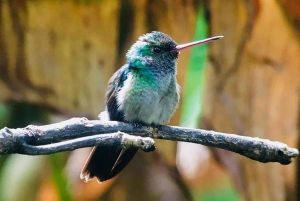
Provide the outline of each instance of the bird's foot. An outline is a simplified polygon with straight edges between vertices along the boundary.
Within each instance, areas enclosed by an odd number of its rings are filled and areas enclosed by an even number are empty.
[[[134,128],[141,129],[143,125],[142,123],[138,122],[133,122],[131,123]]]
[[[162,131],[162,125],[153,125],[155,124],[151,125],[152,126],[158,131]]]

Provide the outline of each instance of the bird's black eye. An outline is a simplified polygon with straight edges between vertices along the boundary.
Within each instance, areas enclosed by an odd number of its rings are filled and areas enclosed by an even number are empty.
[[[161,48],[157,47],[153,47],[152,50],[152,52],[156,53],[160,53],[161,52]]]

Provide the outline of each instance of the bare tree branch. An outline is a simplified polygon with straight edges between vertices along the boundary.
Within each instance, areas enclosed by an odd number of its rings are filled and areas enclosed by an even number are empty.
[[[142,149],[145,151],[151,151],[155,148],[153,140],[148,137],[167,140],[190,142],[220,148],[231,151],[261,162],[278,162],[284,165],[291,163],[291,159],[298,156],[298,150],[294,148],[289,147],[285,144],[264,139],[228,134],[212,131],[171,126],[147,127],[143,126],[137,127],[129,123],[111,121],[89,120],[85,118],[73,118],[62,122],[41,126],[30,125],[25,128],[14,129],[4,128],[0,130],[0,155],[16,153],[23,154],[34,155],[49,154],[64,151],[70,151],[79,148],[93,146],[118,146],[125,147],[134,146]],[[129,133],[130,135],[124,134]]]
[[[22,143],[22,154],[31,155],[44,155],[56,153],[58,152],[69,151],[80,148],[96,146],[118,146],[124,148],[134,147],[139,148],[146,152],[153,151],[155,150],[155,143],[153,139],[148,137],[133,136],[125,133],[120,132],[116,132],[116,133],[96,135],[92,136],[84,137],[79,138],[65,141],[52,144],[42,145],[38,146],[30,145],[25,142]]]

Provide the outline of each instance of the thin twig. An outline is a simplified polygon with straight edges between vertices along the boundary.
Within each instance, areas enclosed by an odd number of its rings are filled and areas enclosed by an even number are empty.
[[[71,151],[80,148],[96,146],[115,146],[123,148],[135,147],[140,149],[146,152],[153,151],[155,150],[155,143],[153,139],[148,137],[133,136],[122,132],[116,132],[118,133],[104,134],[84,137],[51,144],[36,146],[27,144],[26,142],[23,142],[21,150],[22,154],[31,155],[46,155],[66,151]]]

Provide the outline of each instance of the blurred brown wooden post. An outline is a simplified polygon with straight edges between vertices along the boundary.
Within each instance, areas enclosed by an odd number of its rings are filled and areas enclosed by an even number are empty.
[[[19,1],[15,0],[9,1],[2,0],[1,5],[0,74],[1,102],[10,100],[42,104],[60,110],[80,114],[86,114],[96,116],[104,106],[103,99],[108,78],[114,72],[117,53],[118,27],[119,1],[115,0],[81,4],[74,1]]]
[[[211,55],[211,67],[207,72],[208,80],[206,93],[205,116],[215,130],[237,133],[243,135],[249,135],[281,141],[295,147],[298,145],[299,125],[300,53],[299,21],[300,17],[299,11],[300,5],[299,1],[279,1],[281,4],[274,0],[266,1],[224,1],[212,0],[209,6],[211,21],[211,30],[213,34],[222,34],[226,37],[217,44],[212,44]],[[235,182],[240,184],[245,200],[281,201],[286,200],[296,200],[296,192],[300,189],[296,187],[296,162],[286,167],[278,164],[262,164],[236,156],[236,160],[241,167],[240,172]],[[232,173],[235,171],[229,168]]]

